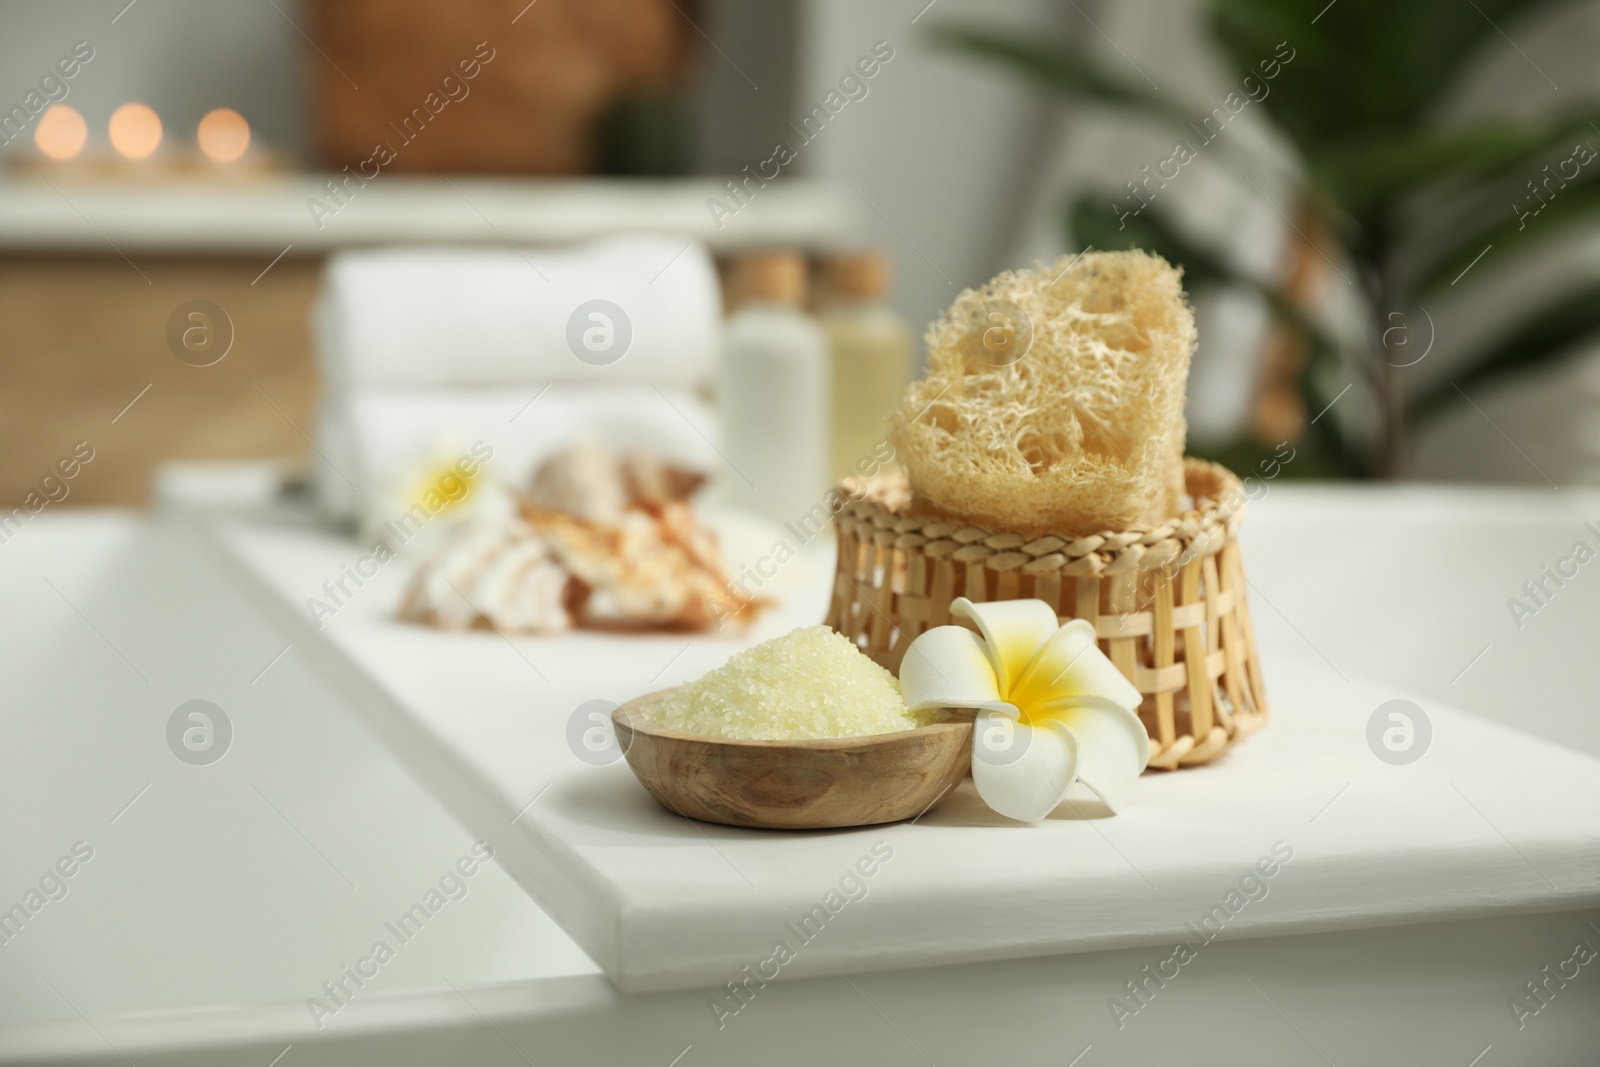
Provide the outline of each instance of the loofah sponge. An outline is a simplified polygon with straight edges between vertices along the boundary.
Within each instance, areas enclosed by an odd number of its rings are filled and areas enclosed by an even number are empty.
[[[927,333],[928,367],[924,377],[912,383],[891,422],[891,440],[908,472],[917,509],[1018,532],[1059,532],[1078,535],[1156,523],[1178,513],[1183,492],[1184,406],[1188,369],[1196,337],[1193,312],[1181,287],[1181,273],[1160,257],[1140,251],[1088,253],[1034,269],[1002,273],[980,289],[964,291]]]

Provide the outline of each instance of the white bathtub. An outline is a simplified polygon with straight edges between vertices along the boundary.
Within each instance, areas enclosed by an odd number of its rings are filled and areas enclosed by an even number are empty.
[[[1158,955],[1135,950],[800,981],[773,986],[722,1031],[708,1026],[705,992],[622,995],[493,862],[477,867],[465,890],[377,970],[330,1018],[307,1009],[474,842],[360,725],[339,678],[316,674],[243,592],[240,580],[183,520],[112,513],[46,513],[0,549],[0,594],[6,607],[0,674],[0,907],[10,907],[80,840],[94,852],[0,949],[0,1062],[272,1064],[349,1063],[973,1063],[993,1061],[1136,1064],[1183,1057],[1193,1063],[1578,1063],[1600,1038],[1600,975],[1592,964],[1519,1029],[1507,1001],[1582,938],[1600,948],[1600,913],[1565,912],[1217,944],[1119,1029],[1107,1024],[1107,999]],[[1600,562],[1585,569],[1518,631],[1503,602],[1569,545],[1581,520],[1600,520],[1600,498],[1531,493],[1278,491],[1256,505],[1247,525],[1247,557],[1262,625],[1269,684],[1274,650],[1312,651],[1335,664],[1600,755],[1592,663],[1600,630]],[[182,762],[168,746],[167,721],[179,704],[198,698],[220,705],[234,727],[227,755],[205,767]]]

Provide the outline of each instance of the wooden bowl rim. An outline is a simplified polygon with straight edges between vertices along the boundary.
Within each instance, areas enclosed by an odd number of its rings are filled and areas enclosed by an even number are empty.
[[[970,735],[973,722],[959,719],[935,723],[909,730],[841,738],[801,739],[745,739],[695,734],[656,724],[641,714],[642,707],[665,697],[681,687],[671,687],[634,698],[612,711],[613,725],[626,726],[635,733],[666,740],[684,741],[735,748],[800,750],[822,752],[852,750],[887,744],[917,735],[937,735],[942,733],[963,732]]]

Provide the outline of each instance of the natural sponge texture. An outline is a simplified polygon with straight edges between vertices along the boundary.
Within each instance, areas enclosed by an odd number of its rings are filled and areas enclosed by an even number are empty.
[[[1180,271],[1155,254],[1128,251],[1087,253],[1033,269],[1002,273],[980,289],[964,291],[927,333],[928,367],[924,377],[912,383],[891,422],[891,440],[910,478],[916,508],[987,526],[1032,533],[1048,531],[1080,535],[1158,522],[1177,514],[1183,492],[1184,406],[1188,370],[1196,336],[1193,313],[1182,289]]]

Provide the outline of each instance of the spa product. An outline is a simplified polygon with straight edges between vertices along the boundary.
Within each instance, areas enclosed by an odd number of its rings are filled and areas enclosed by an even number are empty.
[[[723,435],[722,450],[731,468],[722,480],[729,503],[782,523],[808,512],[828,487],[828,355],[826,341],[816,322],[802,310],[806,287],[805,261],[797,252],[765,252],[746,257],[740,264],[739,279],[744,301],[727,324],[723,349],[719,403]]]
[[[1025,822],[1043,819],[1062,802],[1069,787],[1081,779],[1114,813],[1126,804],[1129,791],[1150,760],[1149,739],[1136,713],[1143,696],[1096,645],[1094,626],[1078,618],[1061,625],[1053,608],[1038,599],[977,603],[958,597],[951,606],[951,614],[977,624],[979,634],[958,625],[938,626],[920,635],[909,647],[899,669],[902,691],[912,713],[945,708],[974,709],[972,776],[979,796],[996,812]]]
[[[959,719],[934,723],[918,729],[854,737],[799,740],[743,740],[688,733],[650,721],[645,714],[667,694],[644,695],[617,708],[611,718],[627,763],[646,790],[672,815],[728,825],[789,830],[871,825],[921,817],[957,788],[970,770],[973,724]]]
[[[687,502],[706,480],[700,473],[672,464],[644,449],[634,448],[615,456],[593,441],[584,439],[552,455],[535,470],[527,495],[530,502],[547,510],[566,512],[591,522],[616,523],[628,508],[654,510],[667,504]]]
[[[570,577],[535,529],[519,519],[486,517],[470,520],[456,527],[442,550],[415,573],[402,599],[400,617],[450,630],[462,630],[484,625],[506,632],[556,633],[571,629],[574,621],[567,607],[572,594]]]
[[[887,417],[899,403],[911,372],[911,331],[908,323],[887,302],[889,263],[881,251],[859,251],[837,255],[828,263],[828,298],[821,308],[820,320],[829,342],[831,365],[831,458],[829,472],[833,478],[859,473],[859,463],[878,454],[887,433]]]
[[[846,504],[836,518],[837,562],[827,623],[855,642],[876,662],[898,671],[910,645],[925,631],[952,621],[955,599],[964,594],[996,603],[1034,597],[1046,601],[1063,621],[1077,617],[1094,628],[1100,648],[1144,696],[1139,709],[1151,743],[1150,768],[1169,769],[1212,761],[1267,723],[1270,713],[1239,532],[1246,494],[1238,478],[1216,464],[1191,458],[1185,462],[1191,509],[1162,523],[1081,537],[1051,533],[1037,536],[915,513],[905,502],[904,474],[898,471],[872,481],[864,498]]]
[[[964,291],[927,333],[928,373],[910,386],[892,421],[891,440],[907,470],[917,509],[1021,534],[1049,532],[1078,536],[1160,522],[1178,515],[1184,490],[1184,407],[1187,373],[1196,338],[1193,313],[1181,288],[1181,272],[1156,255],[1130,251],[1088,253],[1031,269],[1002,273],[980,289]]]
[[[580,443],[551,456],[535,473],[527,496],[512,496],[517,514],[465,520],[443,549],[417,570],[401,601],[400,617],[452,629],[486,626],[506,632],[554,633],[573,628],[713,630],[729,619],[741,622],[753,616],[760,606],[737,592],[729,582],[715,535],[696,518],[687,498],[703,479],[639,450],[615,456],[591,443]]]
[[[615,524],[595,524],[561,512],[545,511],[534,506],[526,508],[523,515],[578,585],[574,607],[583,625],[600,628],[644,627],[698,631],[714,630],[728,617],[741,622],[754,614],[758,606],[733,590],[724,572],[714,535],[699,524],[686,504],[670,503],[653,512],[629,508]]]
[[[803,627],[735,654],[727,663],[641,710],[652,723],[697,735],[747,739],[789,740],[857,737],[915,729],[944,717],[936,708],[913,714],[908,710],[894,676],[862,654],[852,643],[825,626]]]
[[[1183,456],[1185,381],[1196,330],[1176,270],[1156,255],[1132,251],[1084,254],[1046,267],[1001,274],[981,289],[963,292],[929,333],[929,374],[909,387],[890,436],[904,467],[839,490],[835,582],[826,622],[890,670],[910,671],[917,643],[963,616],[985,628],[988,605],[1037,600],[1038,628],[1065,622],[1091,662],[1104,657],[1129,684],[1096,694],[1129,713],[1118,720],[1143,723],[1148,747],[1137,766],[1164,769],[1206,763],[1266,723],[1269,713],[1239,539],[1245,495],[1238,479],[1219,465]],[[1064,743],[1080,727],[1057,722],[1042,733],[1025,705],[1020,721],[1054,753],[1019,792],[1009,770],[988,769],[997,809],[1032,819],[1047,811],[1054,780],[1084,779],[1114,808],[1125,771],[1106,776],[1091,749]],[[925,688],[904,672],[901,681],[914,711],[955,691]],[[998,668],[981,699],[1019,703]],[[1006,729],[991,714],[978,725]]]
[[[615,457],[592,441],[582,440],[552,455],[537,468],[530,482],[528,496],[531,502],[550,510],[561,511],[591,522],[615,523],[630,504],[628,488]]]

